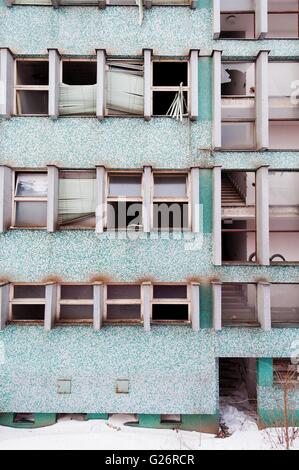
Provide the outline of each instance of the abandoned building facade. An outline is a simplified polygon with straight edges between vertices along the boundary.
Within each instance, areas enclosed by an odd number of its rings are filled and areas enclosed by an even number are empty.
[[[262,426],[275,424],[283,418],[285,385],[289,386],[289,414],[299,421],[299,137],[299,0],[61,0],[0,0],[0,425],[36,427],[54,423],[60,414],[84,414],[87,419],[104,418],[113,413],[132,414],[132,425],[218,431],[221,400],[248,400]]]

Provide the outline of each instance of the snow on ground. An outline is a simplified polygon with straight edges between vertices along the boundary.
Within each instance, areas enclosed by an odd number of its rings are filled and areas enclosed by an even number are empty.
[[[24,430],[0,427],[0,450],[120,450],[215,450],[219,449],[230,450],[265,450],[273,448],[269,435],[269,431],[259,431],[253,418],[231,406],[225,406],[222,410],[222,420],[229,429],[232,436],[221,439],[211,435],[194,432],[152,429],[146,429],[123,426],[125,422],[132,421],[132,416],[124,415],[114,415],[107,421],[100,420],[86,421],[71,420],[67,418],[60,419],[54,426],[32,430]],[[297,439],[295,447],[299,451],[299,439]],[[273,437],[274,431],[270,431]]]

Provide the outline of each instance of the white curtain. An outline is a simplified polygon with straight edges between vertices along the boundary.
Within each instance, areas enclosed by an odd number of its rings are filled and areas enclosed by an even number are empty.
[[[66,223],[90,216],[95,215],[96,205],[96,179],[61,179],[59,183],[59,223],[61,224]]]
[[[60,87],[59,110],[59,115],[92,115],[96,114],[96,105],[97,85],[71,85],[61,84]]]
[[[106,104],[108,109],[116,112],[137,115],[143,115],[144,109],[144,79],[142,75],[142,67],[128,64],[129,65],[119,66],[110,65],[107,74],[107,99]]]

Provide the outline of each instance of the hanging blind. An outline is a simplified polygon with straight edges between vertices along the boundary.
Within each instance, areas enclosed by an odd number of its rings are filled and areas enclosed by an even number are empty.
[[[117,112],[135,115],[143,115],[144,105],[144,87],[143,68],[141,65],[127,64],[122,65],[118,64],[110,63],[107,75],[107,109]]]
[[[71,178],[67,179],[61,179],[59,185],[59,225],[74,221],[78,221],[83,218],[94,216],[96,208],[96,180],[88,178],[76,179]]]
[[[96,97],[97,85],[71,85],[61,84],[60,87],[59,110],[59,115],[91,115],[96,114]]]

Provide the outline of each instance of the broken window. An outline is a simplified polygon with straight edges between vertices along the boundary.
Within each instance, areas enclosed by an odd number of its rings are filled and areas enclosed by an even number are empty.
[[[268,0],[268,31],[267,38],[299,38],[299,4],[298,0]]]
[[[144,114],[144,71],[143,62],[140,60],[114,60],[107,60],[106,69],[107,69],[106,74],[107,78],[106,83],[106,114],[110,116],[116,115],[125,116],[139,116]]]
[[[170,231],[177,230],[181,231],[190,229],[189,200],[189,183],[187,174],[169,174],[155,173],[154,176],[153,214],[153,226],[155,230],[166,231]]]
[[[189,290],[187,285],[167,285],[162,284],[158,285],[154,285],[153,288],[152,311],[152,322],[189,322],[190,318],[190,309]]]
[[[143,229],[142,216],[142,174],[135,173],[123,175],[124,174],[109,173],[108,178],[107,216],[107,230],[129,230],[138,231]]]
[[[141,294],[141,289],[140,285],[130,285],[112,284],[106,286],[105,307],[104,315],[105,321],[119,323],[125,322],[126,323],[131,322],[136,323],[140,323],[142,319]]]
[[[15,413],[13,417],[13,423],[16,424],[35,424],[35,415],[32,413]]]
[[[299,262],[299,247],[298,243],[299,237],[299,172],[293,171],[269,171],[269,228],[270,232],[269,236],[270,240],[270,263]]]
[[[48,104],[49,82],[49,64],[48,60],[34,59],[16,59],[15,64],[15,114],[24,116],[29,115],[48,115]]]
[[[275,384],[292,383],[299,385],[299,368],[298,361],[295,361],[290,358],[273,358],[273,379]]]
[[[97,89],[97,62],[95,59],[85,60],[75,60],[73,59],[67,60],[66,59],[62,61],[60,93],[59,104],[59,114],[63,116],[89,116],[96,115]]]
[[[153,61],[153,82],[152,91],[153,115],[158,116],[170,116],[179,119],[188,116],[189,83],[188,74],[188,61],[167,61]]]
[[[249,150],[255,148],[255,63],[249,62],[226,62],[222,64],[221,86],[222,100],[222,148],[229,150]]]
[[[96,211],[96,170],[61,170],[59,176],[59,194],[58,221],[60,228],[76,228],[89,229],[95,227]]]
[[[222,259],[223,263],[256,262],[256,210],[255,187],[255,173],[243,171],[222,171],[221,194],[222,216]]]
[[[45,285],[27,284],[15,284],[11,286],[10,297],[10,306],[9,319],[10,321],[25,322],[37,322],[41,323],[44,321],[45,307]]]
[[[257,311],[257,289],[255,284],[235,283],[226,283],[222,285],[222,323],[224,327],[241,326],[260,326]]]
[[[297,96],[297,92],[299,80],[299,62],[281,62],[273,61],[269,63],[269,78],[268,83],[269,105],[269,148],[273,150],[299,150],[299,109]]]
[[[93,318],[94,302],[93,285],[81,284],[63,284],[59,286],[57,317],[58,322],[74,323],[79,322],[92,322]]]
[[[14,201],[13,226],[20,228],[39,228],[46,227],[47,223],[47,189],[48,183],[47,174],[45,173],[15,172]]]
[[[282,328],[286,327],[290,328],[299,326],[299,284],[271,284],[271,311],[272,327]]]
[[[240,0],[237,2],[233,2],[230,0],[221,0],[221,29],[220,38],[235,39],[255,39],[255,4],[254,0],[245,1]]]

